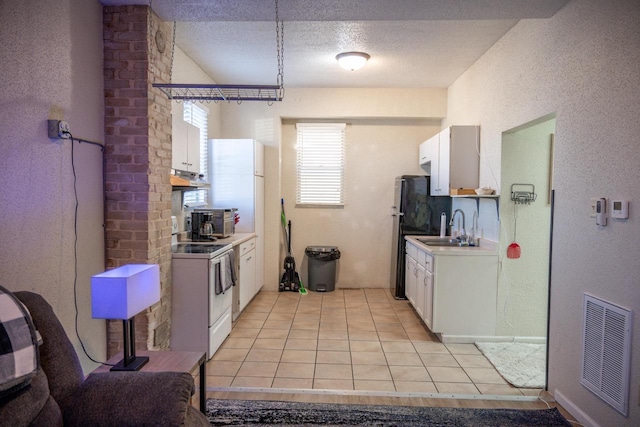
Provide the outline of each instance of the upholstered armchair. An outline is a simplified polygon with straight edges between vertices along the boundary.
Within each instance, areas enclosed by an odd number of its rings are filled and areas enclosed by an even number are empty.
[[[36,329],[42,337],[42,343],[39,347],[40,366],[27,385],[16,390],[5,391],[0,398],[0,426],[133,426],[137,425],[160,426],[210,426],[206,417],[188,403],[195,389],[193,378],[188,373],[166,372],[161,373],[139,372],[112,372],[91,374],[85,379],[76,353],[63,328],[49,304],[39,295],[29,292],[15,292],[14,294],[28,309]]]

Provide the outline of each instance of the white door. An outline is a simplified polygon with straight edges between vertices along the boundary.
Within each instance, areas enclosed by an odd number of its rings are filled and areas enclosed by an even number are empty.
[[[197,173],[198,175],[200,172],[200,129],[194,125],[184,122],[186,123],[187,141],[187,153],[188,171]]]
[[[411,257],[407,253],[405,260],[405,295],[413,306],[415,307],[416,303],[415,301],[416,289],[416,272],[417,262]]]
[[[239,311],[243,310],[255,294],[256,261],[256,250],[251,250],[241,256],[240,260],[239,269]]]

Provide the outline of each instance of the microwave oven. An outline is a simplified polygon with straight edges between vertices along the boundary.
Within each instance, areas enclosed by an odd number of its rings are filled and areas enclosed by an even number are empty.
[[[223,238],[231,236],[235,233],[235,215],[237,211],[237,208],[222,208],[218,209],[196,209],[192,212],[201,212],[211,214],[211,221],[213,228],[213,236]]]

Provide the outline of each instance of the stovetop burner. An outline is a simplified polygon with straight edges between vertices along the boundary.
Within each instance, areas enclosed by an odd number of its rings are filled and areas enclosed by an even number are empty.
[[[172,253],[213,253],[223,248],[228,245],[220,244],[179,244],[172,247]]]
[[[175,257],[177,255],[181,257],[187,256],[190,254],[196,255],[201,254],[208,257],[213,257],[231,248],[233,246],[230,244],[216,244],[202,243],[198,244],[184,243],[179,243],[176,245],[172,245],[172,253]]]

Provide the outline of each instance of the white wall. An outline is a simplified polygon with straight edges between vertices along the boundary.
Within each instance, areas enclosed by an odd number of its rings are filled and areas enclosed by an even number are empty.
[[[583,419],[598,425],[633,426],[640,422],[639,394],[640,372],[637,368],[640,355],[640,316],[634,316],[633,326],[630,416],[626,419],[579,384],[583,293],[587,292],[636,311],[640,309],[638,246],[640,239],[640,220],[636,211],[640,200],[640,153],[638,138],[640,131],[640,26],[640,2],[629,0],[605,3],[598,0],[579,0],[571,2],[549,20],[522,20],[449,88],[448,112],[445,125],[471,123],[480,125],[482,158],[480,185],[494,185],[491,169],[499,176],[502,132],[552,113],[557,116],[554,185],[556,193],[552,260],[549,379],[549,391],[566,398],[565,406]],[[589,197],[625,197],[631,200],[630,218],[625,221],[611,221],[608,227],[598,228],[589,214]]]
[[[499,255],[501,262],[498,290],[497,334],[509,336],[547,337],[550,231],[551,211],[549,187],[550,183],[551,135],[555,133],[555,119],[550,119],[503,135],[502,146],[501,178],[503,193],[500,203],[500,219],[502,226],[500,238]],[[528,204],[516,204],[510,200],[511,186],[515,183],[533,184],[532,188],[520,185],[513,190],[535,190],[536,200]],[[506,256],[508,247],[515,240],[522,250],[519,258],[511,259]]]
[[[394,199],[394,177],[404,174],[423,174],[418,163],[418,145],[439,131],[439,121],[377,120],[348,120],[346,131],[345,162],[345,203],[343,208],[295,208],[296,188],[296,148],[297,138],[295,124],[288,121],[282,127],[281,165],[282,193],[287,205],[287,218],[292,220],[292,244],[294,255],[304,282],[308,284],[308,261],[303,250],[308,246],[337,246],[342,254],[338,265],[336,288],[388,288],[390,284],[392,233],[391,207]]]
[[[0,285],[12,290],[29,290],[42,294],[52,306],[75,346],[85,372],[95,367],[83,354],[75,334],[74,282],[76,275],[74,264],[74,181],[71,165],[71,141],[54,142],[47,137],[47,119],[63,119],[68,122],[75,137],[103,143],[104,127],[102,52],[102,7],[97,1],[71,0],[40,2],[0,2],[0,73],[3,77],[0,87],[0,226]],[[92,320],[90,308],[90,275],[104,271],[102,165],[101,152],[97,146],[76,143],[74,149],[78,195],[77,292],[79,333],[89,353],[95,358],[104,360],[106,356],[106,326],[104,320]]]
[[[270,106],[263,102],[222,104],[222,138],[255,138],[265,145],[265,290],[276,290],[282,273],[280,213],[280,198],[285,197],[287,217],[292,220],[294,231],[293,246],[297,263],[301,265],[306,245],[333,245],[339,247],[344,257],[339,267],[339,286],[388,287],[388,271],[372,280],[372,274],[382,268],[377,264],[390,265],[390,218],[386,229],[384,222],[392,203],[392,177],[404,173],[421,173],[417,160],[419,143],[436,133],[446,110],[446,89],[329,89],[287,88],[284,101]],[[347,184],[351,205],[343,210],[314,210],[294,208],[295,200],[291,185],[296,185],[290,172],[281,174],[281,170],[291,166],[291,150],[281,150],[281,141],[291,143],[291,136],[286,140],[281,124],[283,119],[316,119],[346,119],[354,123],[349,130],[356,142],[352,147],[351,157],[357,166],[348,172],[355,180]],[[389,192],[374,200],[374,208],[358,196],[358,189],[370,182],[375,186],[366,190],[366,197],[370,199],[376,191]],[[347,239],[355,235],[373,244],[362,245],[359,257],[367,263],[352,263],[356,258],[355,245]],[[360,236],[354,233],[354,220],[363,220],[365,229]],[[319,241],[330,219],[337,224],[326,237]],[[372,177],[361,173],[369,163]],[[383,190],[381,186],[384,180],[389,181],[389,187]],[[315,225],[313,218],[324,218]],[[423,124],[413,119],[427,120]],[[380,177],[373,176],[380,170]]]

